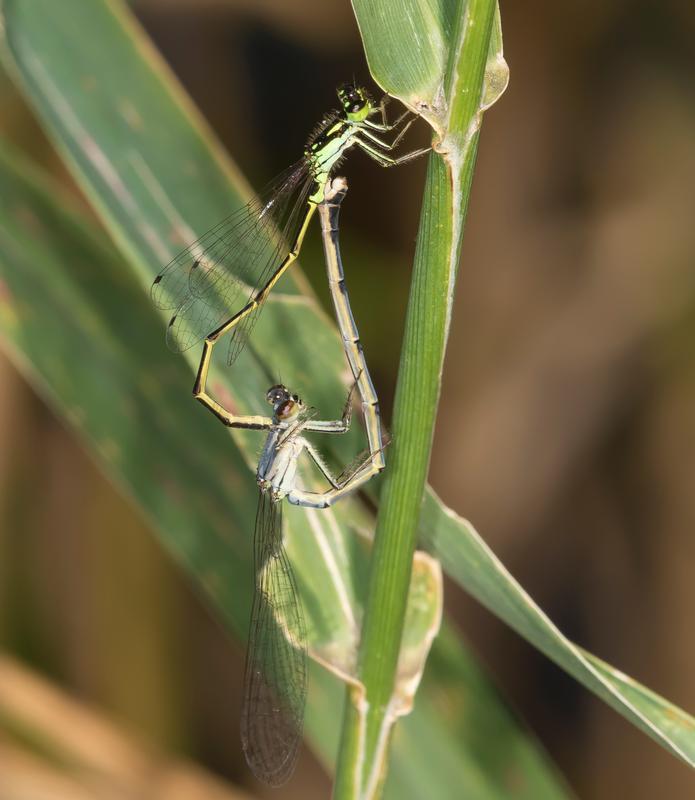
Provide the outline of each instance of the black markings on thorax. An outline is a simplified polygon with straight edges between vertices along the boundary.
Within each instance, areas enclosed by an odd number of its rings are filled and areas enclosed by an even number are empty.
[[[311,153],[315,153],[325,147],[331,140],[340,138],[345,132],[349,126],[347,122],[343,121],[336,122],[338,123],[333,124],[326,130],[318,134],[314,140],[310,143],[309,148]]]

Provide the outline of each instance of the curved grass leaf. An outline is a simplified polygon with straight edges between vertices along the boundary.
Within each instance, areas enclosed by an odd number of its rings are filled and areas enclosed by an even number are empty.
[[[455,90],[451,83],[451,68],[457,61],[466,34],[469,0],[405,0],[397,4],[384,0],[352,0],[372,78],[388,93],[399,99],[427,119],[443,141],[451,126],[448,117],[454,102]],[[510,72],[502,55],[502,36],[499,7],[496,3],[485,72],[484,108],[490,107],[505,90]]]
[[[471,524],[437,502],[435,496],[429,496],[425,502],[427,513],[440,518],[425,542],[439,556],[446,571],[485,606],[556,663],[674,755],[695,767],[695,719],[689,714],[568,640],[534,602],[487,546]]]

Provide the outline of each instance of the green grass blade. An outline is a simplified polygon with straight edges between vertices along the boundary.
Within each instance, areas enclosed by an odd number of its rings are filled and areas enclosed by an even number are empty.
[[[438,523],[425,536],[426,543],[440,558],[446,571],[478,600],[561,667],[671,753],[695,767],[695,718],[568,640],[548,618],[498,560],[469,522],[442,506],[435,497],[429,496],[425,502],[426,516],[441,515]]]
[[[385,91],[419,109],[424,104],[433,109],[438,108],[443,100],[442,89],[447,57],[458,10],[457,3],[437,0],[406,0],[401,5],[377,0],[351,0],[358,24],[371,74]]]
[[[462,26],[469,20],[469,9],[475,5],[467,0],[409,0],[396,4],[383,0],[352,0],[366,55],[372,77],[386,92],[402,101],[427,119],[442,140],[454,128],[449,118],[456,89],[451,83],[460,62],[459,51],[464,39]],[[508,81],[508,69],[502,54],[502,38],[499,6],[495,3],[493,27],[486,59],[484,107],[492,105],[505,89]]]
[[[379,68],[405,80],[397,53],[403,25],[395,19],[399,16],[423,28],[418,32],[439,47],[441,59],[426,61],[438,81],[428,87],[430,95],[419,100],[415,107],[426,105],[439,139],[435,147],[443,156],[431,155],[426,183],[394,406],[393,443],[381,497],[358,666],[364,697],[352,689],[348,694],[335,795],[338,799],[379,796],[387,761],[387,740],[395,720],[393,700],[397,659],[404,628],[410,572],[428,469],[465,214],[469,197],[482,112],[495,98],[484,95],[496,9],[495,0],[477,0],[433,6],[413,0],[405,8],[386,18],[386,3],[365,3],[366,8],[382,12],[370,18],[388,63],[380,62]],[[448,9],[447,14],[425,20],[420,12],[434,8]],[[361,23],[368,53],[373,51],[370,25]],[[425,61],[430,53],[411,50],[411,62]],[[355,3],[358,18],[363,4]]]
[[[671,753],[695,765],[695,730],[691,716],[584,652],[563,636],[493,555],[469,523],[444,507],[431,492],[426,492],[419,527],[420,538],[438,554],[447,573],[476,598],[559,665]],[[405,68],[399,56],[399,42],[409,41],[403,29],[413,19],[419,20],[418,25],[428,25],[428,42],[450,42],[446,35],[455,28],[452,17],[454,2],[437,5],[438,12],[433,14],[426,0],[412,0],[395,14],[375,0],[353,0],[373,76],[388,91],[417,107],[418,101],[437,109],[443,86],[447,86],[444,107],[450,113],[437,116],[425,114],[443,139],[440,149],[447,152],[452,177],[454,214],[463,219],[480,119],[473,92],[452,91],[466,77],[464,60],[444,74],[445,57],[432,55],[428,49],[410,50],[410,64]],[[497,7],[487,52],[480,110],[488,108],[505,89],[509,76],[503,56],[500,17]],[[431,272],[426,270],[421,284],[413,283],[425,309],[414,324],[431,324],[438,300],[450,305],[457,260],[456,249],[452,246],[452,265],[446,286],[443,273],[439,294],[424,281],[433,282]],[[404,345],[403,362],[417,378],[418,392],[411,392],[404,409],[405,430],[422,420],[419,402],[423,365],[414,357],[411,345]],[[433,353],[440,350],[442,339],[436,335],[449,326],[447,321],[433,334],[431,330],[422,333]],[[461,30],[469,23],[473,2],[461,2]],[[441,186],[441,194],[433,195],[434,183],[425,193],[426,199],[445,194],[447,185]],[[432,242],[426,250],[434,255],[439,244]],[[415,80],[414,74],[426,75],[428,80]],[[426,297],[435,297],[428,312]],[[445,206],[444,224],[450,211]]]
[[[27,94],[36,101],[45,124],[77,178],[133,266],[143,290],[147,291],[156,273],[184,245],[241,204],[238,175],[226,162],[142,33],[121,5],[105,2],[83,3],[72,0],[57,6],[49,0],[7,1],[4,6],[7,45]],[[227,404],[254,413],[263,408],[266,390],[279,376],[330,419],[343,407],[346,390],[336,365],[342,363],[342,347],[315,301],[298,293],[293,278],[276,293],[254,335],[254,349],[274,355],[272,360],[260,360],[250,348],[241,356],[235,376],[226,369],[212,370],[210,386]],[[370,530],[371,517],[357,500],[350,499],[320,516],[291,507],[285,516],[290,531],[289,548],[301,584],[308,587],[307,604],[313,653],[343,672],[353,663],[357,629],[352,564],[345,555],[351,550],[331,532],[342,531],[347,540],[349,525]],[[253,470],[261,441],[255,435],[235,435],[235,441],[249,468]],[[153,331],[151,347],[171,363],[184,361],[166,350],[162,328]],[[353,454],[363,446],[352,433],[335,446]],[[191,402],[189,384],[181,396],[193,415],[207,414]],[[77,17],[87,34],[74,41],[71,22]],[[256,498],[252,476],[241,482],[254,505]],[[186,355],[193,369],[200,352],[195,348]],[[226,441],[226,431],[219,427],[216,434]]]

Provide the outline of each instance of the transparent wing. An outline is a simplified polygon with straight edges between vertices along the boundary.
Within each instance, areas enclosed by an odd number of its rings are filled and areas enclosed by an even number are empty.
[[[391,443],[391,437],[388,431],[382,430],[382,447],[374,453],[368,447],[362,450],[347,464],[336,478],[336,482],[340,487],[344,487],[350,483],[359,476],[362,471],[370,467],[376,455],[384,452]]]
[[[304,618],[294,576],[282,543],[282,503],[273,500],[270,493],[260,492],[254,539],[254,558],[256,573],[256,588],[252,611],[244,683],[244,696],[241,723],[242,744],[248,764],[258,778],[271,786],[279,786],[288,780],[294,769],[301,742],[307,686],[306,637]]]
[[[251,299],[281,264],[297,234],[306,209],[306,201],[313,183],[306,161],[302,160],[291,167],[268,186],[259,199],[255,199],[225,219],[180,253],[156,277],[151,292],[153,302],[160,309],[173,311],[167,330],[167,342],[174,351],[183,352],[213,332],[242,308],[246,299]],[[229,353],[230,363],[241,352],[259,310],[249,315],[232,331]]]

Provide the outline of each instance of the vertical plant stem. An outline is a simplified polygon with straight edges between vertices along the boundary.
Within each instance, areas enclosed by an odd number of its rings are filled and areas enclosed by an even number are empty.
[[[429,161],[394,405],[393,440],[381,496],[358,664],[359,685],[349,688],[334,793],[336,800],[378,797],[385,779],[388,741],[393,720],[391,708],[408,595],[418,519],[429,465],[460,245],[476,154],[484,76],[495,7],[495,0],[470,0],[459,18],[456,40],[462,45],[451,57],[446,84],[450,100],[448,133],[443,145],[449,152],[446,160],[433,152]]]

